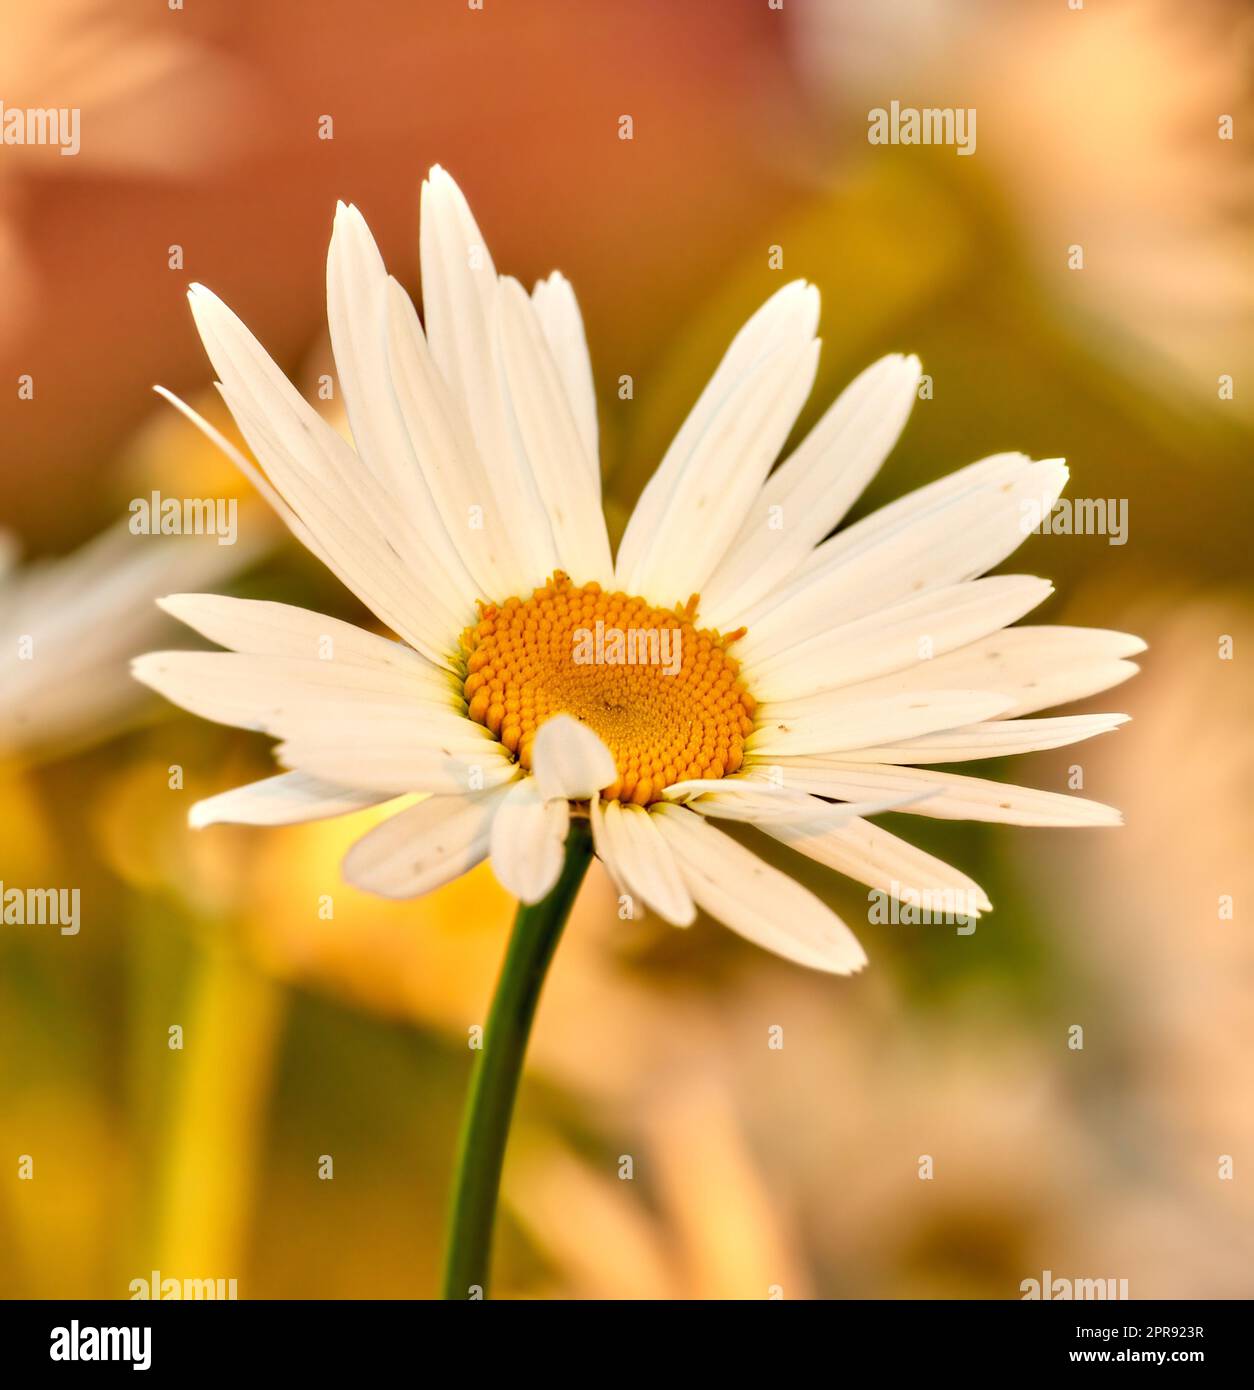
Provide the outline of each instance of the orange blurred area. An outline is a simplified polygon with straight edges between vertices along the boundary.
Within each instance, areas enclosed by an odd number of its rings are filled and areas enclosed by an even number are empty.
[[[134,576],[135,650],[197,643],[152,607],[158,594],[191,587],[280,600],[378,626],[272,519],[245,480],[150,388],[166,385],[231,434],[184,299],[188,281],[205,282],[238,312],[312,400],[327,372],[324,256],[337,198],[362,208],[391,270],[417,298],[419,181],[437,161],[465,188],[499,267],[528,284],[557,267],[574,283],[589,331],[613,537],[737,326],[784,280],[805,276],[823,292],[823,354],[804,429],[861,368],[885,351],[919,352],[933,388],[854,514],[1002,448],[1069,460],[1072,495],[1126,505],[1127,535],[1032,535],[1010,564],[1058,585],[1035,620],[1119,629],[1149,641],[1137,679],[1080,707],[1134,716],[1118,735],[975,772],[1119,805],[1124,828],[1068,831],[910,819],[909,836],[981,880],[996,907],[977,928],[868,924],[866,892],[777,847],[764,853],[833,903],[865,943],[871,968],[847,980],[812,974],[762,953],[704,918],[689,930],[619,916],[614,887],[594,864],[545,989],[505,1168],[496,1296],[599,1298],[1015,1297],[1040,1272],[1128,1280],[1133,1298],[1247,1297],[1254,1293],[1251,1191],[1254,947],[1248,923],[1254,751],[1249,732],[1252,275],[1249,16],[1239,3],[961,3],[957,0],[692,0],[405,5],[384,0],[232,0],[182,9],[87,0],[50,7],[0,0],[0,99],[81,109],[81,153],[0,143],[0,521],[27,562],[75,553],[152,489],[239,500],[241,548],[223,555],[206,537],[190,568]],[[241,1297],[429,1297],[435,1292],[460,1106],[514,909],[486,866],[417,903],[381,902],[342,882],[342,856],[379,812],[291,829],[187,828],[190,803],[272,771],[266,740],[106,686],[106,674],[83,663],[60,692],[47,739],[0,738],[0,884],[63,883],[81,892],[81,931],[0,923],[0,1297],[123,1297],[141,1276],[237,1278]],[[868,111],[893,99],[977,109],[977,150],[869,145]],[[102,597],[88,568],[70,573],[74,601]],[[82,640],[114,620],[102,602]]]

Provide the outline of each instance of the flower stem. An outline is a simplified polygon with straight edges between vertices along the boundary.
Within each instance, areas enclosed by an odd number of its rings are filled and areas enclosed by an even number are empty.
[[[442,1291],[444,1299],[464,1299],[476,1293],[486,1298],[494,1221],[502,1168],[516,1093],[535,1010],[554,952],[591,858],[591,831],[587,820],[571,821],[561,873],[549,896],[532,906],[520,905],[488,1017],[483,1047],[476,1060],[460,1136]]]

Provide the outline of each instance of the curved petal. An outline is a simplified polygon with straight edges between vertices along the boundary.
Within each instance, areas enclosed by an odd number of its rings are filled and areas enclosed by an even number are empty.
[[[981,887],[962,872],[878,826],[861,819],[835,826],[818,816],[812,822],[784,821],[763,822],[759,827],[774,838],[831,869],[899,899],[953,895],[972,916],[991,909],[991,904]]]
[[[196,829],[222,823],[262,826],[280,826],[305,823],[346,815],[388,801],[389,795],[350,789],[296,772],[288,772],[257,781],[198,801],[189,809],[188,824]]]
[[[612,754],[594,730],[569,715],[559,714],[545,721],[536,734],[532,748],[532,766],[539,789],[546,799],[559,797],[571,800],[587,800],[615,781],[617,770]]]
[[[671,848],[688,889],[699,906],[746,939],[793,962],[830,973],[850,974],[866,965],[866,954],[847,926],[812,893],[685,808],[661,802],[649,814]]]
[[[432,796],[382,822],[357,841],[347,853],[342,868],[344,877],[351,885],[386,898],[405,899],[420,896],[471,870],[488,855],[492,821],[508,792],[503,787],[472,796]]]
[[[608,843],[614,875],[628,893],[636,897],[665,920],[677,926],[688,926],[696,917],[696,908],[667,841],[643,807],[613,801],[605,804],[603,810],[603,837]]]
[[[561,798],[546,799],[541,793],[534,778],[522,778],[512,784],[500,805],[492,824],[490,840],[490,854],[493,871],[501,885],[525,904],[533,904],[544,898],[560,876],[570,818],[569,803]]]

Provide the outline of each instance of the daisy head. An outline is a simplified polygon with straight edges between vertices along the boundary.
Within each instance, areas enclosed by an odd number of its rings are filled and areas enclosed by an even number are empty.
[[[973,918],[991,906],[978,884],[867,819],[882,810],[1033,825],[1115,825],[1119,814],[1094,802],[935,770],[935,766],[1059,746],[1114,728],[1123,715],[1023,717],[1101,691],[1132,675],[1140,641],[1112,631],[1014,625],[1052,591],[1045,579],[984,575],[1007,558],[1060,496],[1065,466],[1006,452],[966,466],[840,531],[839,524],[898,439],[920,383],[916,357],[888,355],[853,380],[786,460],[777,459],[815,380],[818,291],[799,281],[777,291],[737,333],[644,491],[613,555],[601,506],[596,400],[583,324],[571,285],[556,272],[529,292],[496,269],[460,189],[437,167],[422,187],[422,316],[386,268],[358,210],[338,207],[328,261],[328,322],[352,446],[303,399],[237,317],[208,289],[192,287],[191,310],[252,460],[215,435],[300,540],[375,614],[388,636],[282,604],[183,594],[162,605],[226,652],[154,652],[135,663],[137,677],[196,715],[275,736],[282,774],[198,802],[191,823],[292,824],[395,801],[395,810],[349,850],[344,875],[357,886],[394,899],[426,893],[489,857],[499,880],[525,903],[541,900],[556,884],[574,821],[627,899],[683,926],[702,908],[751,940],[806,966],[847,974],[866,962],[855,936],[819,899],[710,822],[742,821],[884,895],[956,904]]]

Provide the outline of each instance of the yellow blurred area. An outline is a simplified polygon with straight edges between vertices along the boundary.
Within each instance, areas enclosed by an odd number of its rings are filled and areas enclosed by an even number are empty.
[[[418,181],[439,160],[463,183],[500,268],[527,282],[560,266],[583,304],[597,380],[607,510],[614,535],[737,326],[784,280],[805,276],[823,291],[823,357],[802,429],[878,354],[917,351],[934,386],[854,516],[966,462],[1005,448],[1069,460],[1072,496],[1128,500],[1129,536],[1031,536],[1009,568],[1054,579],[1058,592],[1031,620],[1124,629],[1150,642],[1137,680],[1064,713],[1126,709],[1134,722],[1107,739],[970,771],[1120,805],[1121,830],[1028,830],[893,816],[890,826],[975,876],[996,905],[970,937],[943,926],[871,926],[864,891],[778,848],[762,851],[830,900],[865,941],[871,968],[850,980],[813,975],[763,954],[704,918],[688,931],[619,918],[614,888],[594,864],[544,990],[505,1170],[496,1293],[519,1298],[1013,1297],[1040,1272],[1128,1279],[1132,1297],[1250,1297],[1254,1249],[1247,1167],[1254,1139],[1254,949],[1248,923],[1254,755],[1248,728],[1251,290],[1248,146],[1219,140],[1219,116],[1250,128],[1249,25],[1240,5],[788,1],[785,5],[605,1],[571,18],[559,0],[460,7],[237,1],[140,22],[119,0],[101,0],[69,56],[53,11],[0,3],[0,95],[21,58],[21,92],[68,103],[77,71],[99,75],[84,92],[84,162],[0,145],[0,382],[34,375],[34,399],[1,398],[0,520],[33,556],[66,555],[148,492],[238,498],[256,557],[213,589],[297,604],[371,626],[375,620],[264,513],[232,467],[150,389],[159,380],[231,434],[183,300],[189,279],[219,291],[311,398],[327,365],[323,257],[336,198],[360,203],[397,278],[417,293]],[[343,854],[386,808],[293,829],[187,828],[191,803],[274,770],[265,740],[149,702],[85,747],[10,753],[0,765],[0,882],[80,889],[82,931],[0,923],[0,1297],[124,1297],[136,1277],[237,1278],[241,1297],[427,1297],[434,1294],[459,1111],[514,908],[486,866],[417,903],[381,902],[341,881]],[[867,145],[867,111],[894,98],[978,108],[978,152]],[[201,645],[170,623],[162,642]]]

